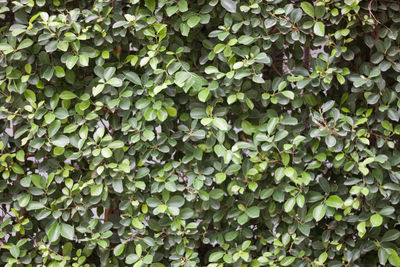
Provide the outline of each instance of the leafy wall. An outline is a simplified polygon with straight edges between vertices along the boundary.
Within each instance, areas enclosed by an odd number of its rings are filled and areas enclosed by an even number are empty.
[[[142,1],[26,0],[14,1],[0,0],[0,174],[0,265],[5,266],[376,266],[400,266],[399,249],[400,154],[399,149],[400,3],[393,0],[323,0],[313,1],[277,0],[148,0]]]

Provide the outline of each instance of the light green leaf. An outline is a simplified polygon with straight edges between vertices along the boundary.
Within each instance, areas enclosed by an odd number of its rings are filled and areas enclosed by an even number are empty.
[[[288,213],[292,210],[295,205],[296,201],[294,197],[290,198],[285,202],[284,207],[285,212]]]
[[[88,66],[89,64],[89,59],[88,55],[79,55],[79,61],[82,66]]]
[[[370,221],[372,226],[374,227],[378,227],[383,223],[383,219],[381,215],[377,214],[375,214],[371,216]]]
[[[341,198],[340,197],[336,195],[333,195],[329,197],[326,201],[326,205],[330,207],[337,208],[341,208],[343,206],[343,202]]]
[[[114,248],[113,252],[115,256],[120,256],[123,252],[125,248],[125,244],[121,243],[123,244],[119,244]]]
[[[30,47],[33,43],[34,42],[30,39],[25,39],[18,45],[17,50],[19,50],[24,49]]]
[[[326,212],[326,206],[323,204],[319,204],[321,205],[316,206],[313,211],[313,215],[314,219],[318,222],[319,221],[325,216]]]
[[[67,239],[72,240],[74,239],[74,233],[75,235],[74,227],[70,225],[65,223],[61,223],[61,236],[62,236]]]
[[[225,253],[221,251],[216,251],[218,252],[214,252],[210,254],[209,259],[210,262],[216,262],[223,257]]]
[[[108,158],[112,157],[113,154],[110,148],[108,147],[103,148],[101,150],[101,154],[104,158]]]
[[[188,19],[187,23],[190,28],[192,28],[196,26],[200,21],[200,17],[198,16],[192,16]]]
[[[94,96],[96,96],[102,92],[105,86],[104,84],[98,84],[98,85],[93,87],[92,90],[93,97]]]
[[[67,136],[63,135],[60,135],[56,136],[56,137],[52,139],[52,144],[58,147],[66,147],[69,143],[69,138]]]
[[[293,100],[295,95],[294,94],[292,91],[288,91],[287,90],[280,92],[286,97],[292,100]]]
[[[108,80],[107,84],[108,84],[115,87],[121,87],[122,85],[122,80],[121,80],[118,78],[114,77],[112,78],[109,80]]]
[[[205,102],[206,102],[208,96],[210,91],[208,88],[207,88],[203,89],[203,90],[199,92],[198,97],[200,101]]]
[[[91,188],[91,196],[97,196],[101,195],[101,194],[103,190],[103,184],[94,184],[96,185],[92,185]]]
[[[325,27],[323,23],[321,22],[316,22],[314,25],[314,32],[317,36],[321,36],[321,37],[325,36]]]
[[[248,217],[253,218],[258,218],[260,215],[260,211],[259,207],[255,206],[251,207],[247,210],[246,214],[247,212]]]
[[[142,85],[140,77],[134,72],[126,71],[125,73],[124,71],[125,78],[129,80],[131,82],[137,85]]]
[[[251,44],[254,40],[254,38],[250,36],[246,35],[241,35],[243,36],[239,37],[238,42],[241,44],[247,45]]]
[[[228,128],[228,124],[225,119],[221,118],[214,118],[213,121],[213,125],[219,129],[219,130],[224,131],[228,131],[229,127]]]
[[[226,178],[226,174],[224,173],[217,173],[215,177],[216,177],[216,183],[219,184],[223,183],[224,182]]]
[[[221,0],[221,4],[223,8],[227,10],[227,11],[231,13],[235,13],[236,11],[236,5],[237,5],[235,1],[231,0]]]
[[[47,233],[47,236],[49,240],[49,242],[53,243],[53,242],[57,241],[61,234],[61,228],[60,224],[56,223],[54,223],[51,227]]]
[[[296,202],[298,206],[298,207],[303,208],[305,203],[305,197],[301,194],[296,197]]]
[[[0,51],[12,51],[13,49],[14,48],[10,45],[6,43],[0,43]]]
[[[314,8],[312,4],[308,2],[302,2],[301,4],[301,8],[302,8],[304,12],[313,18],[314,18]]]
[[[180,71],[175,74],[175,83],[180,84],[184,83],[190,76],[191,75],[187,72],[183,71]]]
[[[66,61],[66,65],[68,69],[72,69],[74,67],[78,60],[78,56],[70,56]]]
[[[68,100],[73,99],[77,97],[78,96],[70,91],[64,91],[60,94],[60,98],[66,100]]]

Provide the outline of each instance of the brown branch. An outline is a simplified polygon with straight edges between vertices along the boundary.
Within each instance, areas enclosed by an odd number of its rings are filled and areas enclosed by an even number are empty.
[[[271,65],[273,69],[278,75],[282,77],[282,75],[279,71],[274,64],[273,62],[272,65]]]

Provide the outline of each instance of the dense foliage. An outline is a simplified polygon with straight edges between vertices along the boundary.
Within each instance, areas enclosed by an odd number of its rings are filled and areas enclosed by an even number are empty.
[[[400,200],[399,101],[400,83],[400,3],[392,0],[209,0],[95,0],[0,0],[0,266],[292,266],[400,266],[400,210],[396,210]]]

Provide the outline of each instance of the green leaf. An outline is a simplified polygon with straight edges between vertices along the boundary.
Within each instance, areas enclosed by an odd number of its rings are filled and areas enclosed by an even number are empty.
[[[55,110],[54,114],[56,117],[57,118],[62,120],[63,119],[67,118],[69,115],[69,114],[67,109],[63,107],[60,107]]]
[[[67,136],[63,135],[57,135],[56,137],[52,139],[52,144],[58,147],[66,147],[69,143],[69,138]]]
[[[326,201],[325,204],[330,207],[337,208],[341,208],[343,206],[343,202],[341,198],[336,195],[334,195],[330,196]]]
[[[318,222],[319,221],[325,216],[326,212],[326,208],[324,204],[319,204],[319,205],[315,207],[313,211],[313,215],[314,219]]]
[[[175,83],[180,84],[184,83],[190,76],[190,74],[184,71],[180,71],[175,74]]]
[[[206,102],[208,96],[210,91],[208,88],[206,88],[199,92],[198,97],[201,102]]]
[[[64,91],[60,94],[60,98],[66,100],[68,100],[73,99],[77,97],[78,96],[70,91]]]
[[[169,201],[167,203],[169,207],[176,207],[178,208],[183,206],[185,202],[185,201],[183,197],[179,195],[174,195],[176,196],[171,197]]]
[[[383,123],[381,123],[383,127],[384,128],[389,131],[391,132],[393,131],[393,127],[391,123],[389,121],[385,120],[383,121],[381,122]]]
[[[258,218],[260,215],[260,211],[259,207],[255,206],[251,207],[247,210],[246,214],[247,212],[248,217],[253,218]]]
[[[200,21],[201,20],[199,16],[192,16],[188,19],[187,23],[190,28],[192,28],[196,26]]]
[[[283,258],[281,262],[279,263],[283,266],[289,266],[293,263],[296,258],[291,256],[286,256],[288,257]]]
[[[28,205],[31,198],[30,194],[25,194],[18,199],[18,203],[20,207],[26,207]]]
[[[104,72],[104,79],[107,81],[109,81],[114,75],[116,71],[116,68],[114,67],[109,67],[105,69]]]
[[[342,85],[346,82],[345,78],[340,74],[338,72],[336,75],[338,82]]]
[[[362,237],[365,235],[366,231],[366,224],[365,222],[361,222],[357,225],[356,229],[357,227],[358,234],[361,238]]]
[[[92,92],[93,96],[96,96],[102,92],[105,86],[103,85],[105,84],[99,84],[97,85],[92,88]]]
[[[148,106],[151,102],[149,99],[145,98],[143,98],[139,99],[139,100],[135,102],[135,107],[138,109],[143,109]]]
[[[222,173],[217,173],[215,177],[216,177],[216,183],[219,184],[220,184],[224,182],[226,178],[226,174]]]
[[[375,214],[371,216],[370,221],[372,226],[374,227],[378,227],[383,223],[383,219],[381,215],[377,214]]]
[[[206,74],[210,74],[217,73],[219,72],[217,68],[213,66],[210,66],[206,67],[204,71],[205,71]]]
[[[241,35],[243,36],[239,37],[238,42],[241,44],[247,45],[251,44],[254,40],[254,38],[250,36],[245,35]]]
[[[72,133],[76,131],[79,126],[75,124],[75,125],[73,124],[69,124],[71,125],[66,126],[63,131],[63,133]]]
[[[9,249],[10,253],[14,258],[18,258],[20,255],[20,251],[19,247],[13,244],[11,244],[11,247]]]
[[[227,10],[227,11],[231,13],[235,13],[236,11],[236,5],[237,5],[235,1],[231,0],[221,0],[221,4],[223,8]]]
[[[79,55],[79,61],[82,66],[88,66],[89,64],[89,59],[88,55]]]
[[[210,191],[209,196],[214,199],[219,199],[224,196],[224,191],[223,191],[220,189],[214,189]]]
[[[127,79],[131,82],[137,85],[142,85],[140,77],[135,72],[125,71],[124,74],[126,79]]]
[[[294,94],[292,91],[287,91],[288,90],[280,92],[286,97],[292,100],[293,100],[295,95]]]
[[[45,208],[43,207],[45,206],[41,203],[36,201],[30,201],[26,209],[28,211],[33,210],[37,210]]]
[[[14,173],[19,174],[24,174],[24,171],[21,166],[16,163],[15,162],[12,166],[12,169]]]
[[[284,210],[287,214],[288,213],[294,208],[296,201],[294,197],[290,198],[285,202],[284,206]]]
[[[237,220],[240,225],[244,225],[248,220],[248,216],[247,214],[243,214],[239,216]]]
[[[262,199],[266,199],[270,197],[274,193],[274,189],[273,188],[269,188],[267,189],[263,189],[260,194],[260,198]]]
[[[6,43],[0,43],[0,51],[12,51],[13,49],[14,48],[10,45]]]
[[[119,140],[115,141],[114,141],[107,146],[112,149],[122,148],[124,146],[124,142]]]
[[[54,136],[57,133],[61,126],[61,122],[59,120],[55,120],[49,125],[48,130],[48,135],[50,138]]]
[[[334,147],[336,144],[336,139],[333,135],[329,135],[325,137],[325,141],[328,147]]]
[[[296,198],[296,202],[298,206],[298,207],[303,208],[305,203],[305,198],[304,196],[300,194],[300,196],[299,194]]]
[[[170,6],[166,8],[166,12],[168,16],[169,17],[170,17],[175,14],[178,10],[178,6]]]
[[[29,175],[25,177],[20,180],[21,187],[22,186],[26,188],[29,188],[31,183],[31,176],[33,175]]]
[[[122,85],[122,80],[121,80],[118,78],[115,77],[111,78],[111,79],[107,81],[107,85],[108,84],[115,87],[121,87]]]
[[[216,251],[218,252],[214,252],[210,254],[209,259],[210,262],[218,262],[218,260],[219,260],[223,257],[225,253],[221,251]]]
[[[61,223],[61,227],[60,232],[61,230],[61,236],[62,236],[67,239],[72,240],[74,239],[75,231],[74,227],[70,225],[65,223]]]
[[[219,129],[219,130],[224,131],[228,131],[229,129],[228,124],[225,119],[221,118],[214,118],[213,121],[213,125]]]
[[[314,33],[318,36],[324,37],[325,35],[325,27],[323,23],[321,22],[316,22],[314,25]]]
[[[122,254],[125,248],[125,244],[121,243],[123,244],[118,244],[114,249],[113,251],[114,255],[118,257],[119,256]]]
[[[101,154],[104,158],[108,158],[112,157],[113,154],[110,148],[108,147],[103,148],[101,150]]]
[[[153,13],[155,9],[156,5],[156,1],[154,0],[145,0],[145,6]]]
[[[42,176],[35,174],[34,174],[30,175],[30,177],[32,182],[35,186],[36,187],[40,189],[44,189],[46,184],[46,179]]]
[[[167,111],[168,115],[172,117],[176,117],[177,115],[177,109],[173,107],[167,107]]]
[[[155,136],[154,132],[146,129],[143,133],[143,136],[147,139],[145,140],[152,141],[155,137]]]
[[[60,66],[55,66],[54,68],[55,74],[57,78],[61,78],[65,77],[65,73],[64,69]]]
[[[388,230],[383,236],[381,242],[387,242],[394,241],[400,238],[400,231],[399,231],[395,229],[390,229],[392,230]]]
[[[69,44],[69,43],[65,41],[61,41],[57,43],[57,48],[62,51],[64,51],[64,52],[68,50]]]
[[[322,18],[324,16],[325,12],[325,5],[321,4],[317,4],[315,8],[315,17],[318,19]]]
[[[53,225],[52,225],[47,233],[48,240],[52,243],[57,241],[59,238],[61,234],[61,227],[59,223],[53,223]]]
[[[297,173],[295,169],[291,167],[288,167],[284,169],[284,172],[285,176],[286,176],[292,179],[296,179],[297,177]]]
[[[268,134],[271,134],[275,129],[279,121],[279,118],[275,117],[274,117],[270,119],[269,120],[266,127],[267,129]]]
[[[103,188],[103,184],[94,184],[96,185],[92,185],[91,188],[91,196],[98,196],[102,194]]]
[[[71,70],[74,67],[78,60],[78,56],[71,56],[66,60],[66,64],[67,68]]]
[[[30,39],[25,39],[18,45],[17,50],[19,50],[24,49],[29,47],[33,45],[33,41]]]
[[[301,2],[301,7],[305,13],[312,17],[313,19],[314,17],[314,8],[312,4],[308,2]]]

